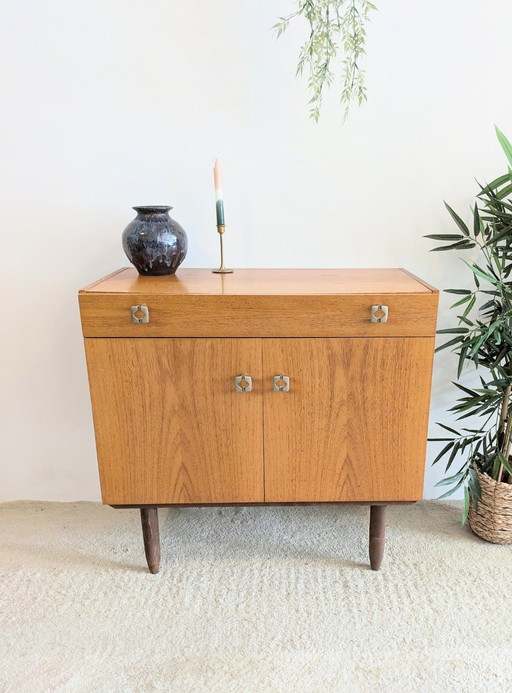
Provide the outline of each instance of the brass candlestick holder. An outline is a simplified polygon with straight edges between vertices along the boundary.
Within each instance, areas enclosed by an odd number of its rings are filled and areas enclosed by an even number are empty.
[[[221,259],[220,268],[211,270],[214,273],[218,273],[222,274],[233,273],[234,271],[233,269],[229,269],[224,266],[224,262],[223,239],[223,235],[225,231],[225,224],[217,224],[217,230],[219,234],[220,240],[220,253]]]

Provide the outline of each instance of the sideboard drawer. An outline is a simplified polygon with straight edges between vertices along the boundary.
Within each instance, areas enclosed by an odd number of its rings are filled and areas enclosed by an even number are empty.
[[[360,337],[431,336],[435,335],[438,293],[303,295],[188,295],[97,293],[82,292],[79,296],[84,337],[330,337]],[[148,322],[134,323],[132,317],[132,306],[147,306]],[[372,306],[387,306],[387,322],[371,322]]]

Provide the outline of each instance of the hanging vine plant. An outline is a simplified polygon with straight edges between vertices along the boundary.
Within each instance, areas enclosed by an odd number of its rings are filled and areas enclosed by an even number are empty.
[[[371,11],[376,10],[376,6],[367,0],[298,0],[296,11],[285,17],[280,17],[278,23],[273,27],[279,37],[285,32],[291,21],[300,18],[307,20],[310,30],[309,37],[300,49],[296,75],[302,75],[306,70],[308,74],[308,87],[310,94],[310,117],[318,122],[322,105],[324,90],[332,85],[336,76],[335,60],[340,54],[344,56],[340,64],[341,90],[340,100],[345,109],[345,118],[352,103],[356,102],[360,105],[366,101],[365,73],[361,66],[362,59],[365,54],[366,40],[366,27]]]

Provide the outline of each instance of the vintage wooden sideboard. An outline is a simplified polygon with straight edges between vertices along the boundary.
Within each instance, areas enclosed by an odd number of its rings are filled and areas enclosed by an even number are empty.
[[[151,573],[159,571],[160,553],[157,507],[175,505],[353,503],[370,505],[370,564],[379,570],[384,550],[385,506],[422,499],[438,291],[403,269],[348,269],[318,270],[242,269],[222,276],[205,269],[180,269],[175,276],[142,277],[132,268],[122,269],[80,291],[79,299],[89,379],[103,503],[119,508],[140,507],[146,556]]]

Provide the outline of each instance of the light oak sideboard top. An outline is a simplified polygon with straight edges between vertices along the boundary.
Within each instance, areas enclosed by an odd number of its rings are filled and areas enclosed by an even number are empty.
[[[378,293],[430,293],[438,291],[402,268],[353,269],[238,269],[231,275],[222,275],[216,274],[207,269],[179,269],[177,274],[163,277],[143,277],[133,268],[122,268],[82,289],[85,292],[120,293],[145,292],[153,294],[163,293],[177,295],[189,294],[254,295],[264,295],[283,294],[288,295]]]
[[[213,274],[209,269],[180,269],[175,276],[142,277],[132,268],[124,268],[80,290],[79,296],[84,337],[193,337],[258,337],[431,336],[435,334],[437,313],[438,291],[403,269],[239,269],[228,275]],[[141,330],[141,326],[126,320],[127,310],[134,304],[151,304],[150,322]],[[390,314],[388,322],[375,325],[368,321],[369,307],[374,304],[387,304]]]

